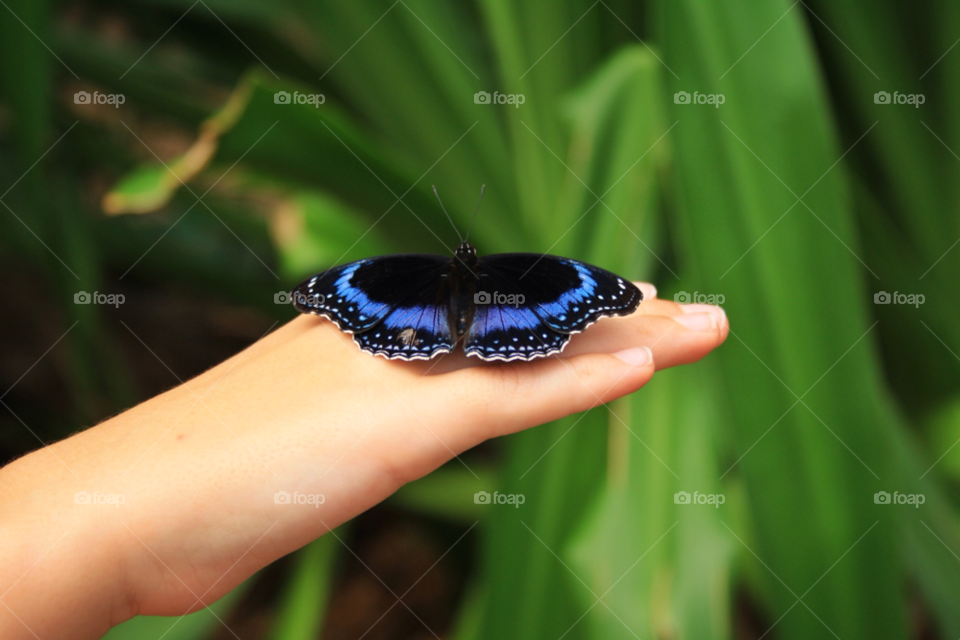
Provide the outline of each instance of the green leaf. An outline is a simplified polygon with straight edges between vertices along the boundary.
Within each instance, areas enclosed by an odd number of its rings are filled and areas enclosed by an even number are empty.
[[[581,604],[588,612],[582,623],[591,627],[591,637],[616,639],[641,637],[728,638],[731,633],[731,562],[737,543],[723,525],[733,526],[731,498],[718,481],[714,427],[721,421],[709,399],[707,370],[679,369],[660,372],[641,394],[616,405],[617,412],[630,419],[630,430],[612,419],[610,424],[611,454],[609,481],[592,515],[584,521],[584,530],[569,549],[570,565],[591,589]],[[674,496],[683,490],[689,495],[725,496],[721,505],[677,504]]]
[[[306,190],[300,190],[283,200],[274,213],[271,222],[274,238],[278,248],[283,276],[289,281],[295,281],[321,269],[366,257],[387,253],[391,248],[375,230],[368,228],[356,211],[324,193]]]
[[[823,86],[803,23],[787,2],[735,5],[688,0],[663,4],[667,62],[683,80],[672,82],[672,90],[726,95],[722,108],[692,104],[675,105],[677,192],[680,196],[680,250],[700,292],[723,293],[733,329],[727,345],[717,354],[736,441],[736,470],[744,479],[758,543],[754,551],[767,566],[762,599],[779,638],[808,638],[833,633],[841,637],[906,637],[906,616],[899,565],[879,558],[897,558],[897,524],[890,512],[877,511],[871,496],[891,479],[891,452],[876,432],[879,424],[896,429],[884,405],[881,376],[872,344],[859,251],[841,170],[829,170],[843,154],[832,127]],[[757,41],[775,23],[776,33]]]
[[[493,470],[471,463],[469,470],[456,461],[446,465],[423,478],[403,486],[387,501],[395,506],[431,516],[470,524],[488,514],[490,507],[476,502],[474,496],[479,492],[487,490],[494,484],[495,476]]]
[[[329,534],[321,537],[297,552],[294,572],[281,599],[281,604],[275,624],[270,636],[271,640],[313,640],[317,638],[322,628],[332,589],[334,564],[340,545],[334,536]]]

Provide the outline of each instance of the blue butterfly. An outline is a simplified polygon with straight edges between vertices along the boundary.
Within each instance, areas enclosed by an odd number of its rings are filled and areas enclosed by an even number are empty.
[[[487,361],[529,360],[560,353],[572,337],[601,318],[633,314],[642,300],[642,292],[629,281],[601,268],[564,257],[529,253],[497,254],[479,258],[475,248],[464,237],[451,258],[426,254],[404,254],[369,258],[332,268],[309,278],[292,290],[293,305],[301,312],[323,316],[335,323],[340,330],[351,335],[362,351],[392,359],[425,360],[450,351],[461,341],[466,354]]]

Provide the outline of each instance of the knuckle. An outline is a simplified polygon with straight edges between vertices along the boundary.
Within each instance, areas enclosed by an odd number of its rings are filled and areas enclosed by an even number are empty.
[[[496,363],[478,367],[478,374],[482,376],[491,393],[491,397],[503,399],[522,395],[529,386],[528,378],[516,364]]]

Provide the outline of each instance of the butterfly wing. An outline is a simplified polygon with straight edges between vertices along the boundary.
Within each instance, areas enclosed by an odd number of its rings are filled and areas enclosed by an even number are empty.
[[[468,356],[476,356],[484,360],[527,360],[559,353],[570,339],[570,334],[555,331],[546,325],[531,308],[506,304],[477,304],[473,323],[465,338],[464,351]]]
[[[448,311],[450,298],[447,272],[451,260],[435,255],[407,254],[366,259],[333,268],[309,278],[293,290],[293,304],[299,311],[323,316],[335,323],[340,330],[354,335],[354,340],[362,350],[392,359],[426,359],[451,350],[455,342],[449,330]]]
[[[643,295],[632,283],[606,270],[572,259],[540,254],[499,254],[482,258],[480,262],[478,295],[474,323],[465,342],[465,353],[486,359],[509,360],[526,360],[558,353],[565,347],[571,335],[582,331],[602,317],[628,315],[637,309]]]

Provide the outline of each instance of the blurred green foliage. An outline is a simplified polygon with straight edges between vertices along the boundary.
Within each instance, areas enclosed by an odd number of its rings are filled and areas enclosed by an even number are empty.
[[[389,504],[466,528],[479,521],[480,548],[451,638],[651,638],[897,638],[960,635],[960,532],[957,527],[960,421],[960,302],[955,285],[960,259],[960,122],[953,108],[960,96],[960,8],[944,0],[921,6],[807,1],[608,0],[520,1],[365,0],[345,3],[189,0],[83,1],[7,0],[0,12],[0,252],[40,273],[53,293],[66,347],[65,383],[79,427],[136,399],[102,308],[73,304],[74,292],[104,290],[125,279],[147,286],[174,285],[286,320],[293,312],[272,298],[309,273],[355,258],[389,252],[449,251],[454,241],[429,188],[436,183],[459,227],[465,228],[481,183],[488,191],[473,237],[482,252],[545,251],[576,257],[658,285],[662,299],[698,293],[722,297],[733,328],[727,344],[701,364],[661,373],[637,395],[499,441],[497,463],[471,455],[400,491]],[[315,638],[323,623],[342,546],[326,536],[298,553],[277,605],[271,638]],[[203,638],[219,626],[202,611],[171,627],[169,620],[135,620],[112,631],[109,638]],[[471,498],[477,490],[525,494],[523,508],[480,507]],[[926,495],[921,508],[874,503],[881,491]],[[123,94],[123,105],[76,104],[74,93]],[[523,105],[479,104],[474,93],[524,94]],[[923,305],[875,304],[881,292],[924,295]],[[681,492],[725,495],[721,506],[676,503]],[[239,590],[213,607],[221,617],[239,602]],[[896,93],[924,95],[922,106],[896,104]],[[695,103],[703,95],[723,94],[721,106]],[[296,104],[297,95],[319,95],[323,104]]]

